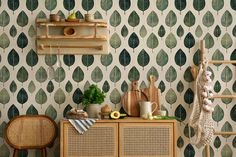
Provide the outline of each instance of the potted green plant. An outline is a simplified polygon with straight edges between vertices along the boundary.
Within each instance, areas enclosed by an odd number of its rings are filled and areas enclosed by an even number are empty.
[[[98,117],[98,113],[100,108],[99,109],[99,105],[104,102],[105,94],[97,85],[91,84],[93,85],[90,85],[88,89],[84,91],[84,94],[82,98],[82,104],[86,107],[86,111],[87,111],[89,117],[92,118],[96,118]]]

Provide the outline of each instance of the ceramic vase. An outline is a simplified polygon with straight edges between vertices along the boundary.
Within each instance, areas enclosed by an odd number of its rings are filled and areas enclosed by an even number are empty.
[[[99,116],[100,109],[100,105],[98,104],[89,104],[86,108],[87,114],[88,112],[88,117],[91,118],[98,118]]]

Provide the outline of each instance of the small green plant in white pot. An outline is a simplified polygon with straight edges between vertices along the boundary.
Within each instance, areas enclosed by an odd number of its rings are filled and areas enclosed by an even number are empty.
[[[87,111],[89,117],[92,118],[97,118],[98,116],[99,110],[100,112],[100,107],[99,105],[104,102],[105,94],[97,85],[92,84],[88,89],[84,91],[84,94],[82,98],[82,104],[86,107],[86,111]]]

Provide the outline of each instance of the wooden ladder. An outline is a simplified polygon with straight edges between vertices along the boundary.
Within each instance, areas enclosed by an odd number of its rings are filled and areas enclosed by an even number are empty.
[[[200,49],[201,59],[201,63],[203,63],[203,69],[206,68],[204,62],[206,61],[205,48],[205,44],[204,40],[200,40]],[[207,64],[236,64],[236,60],[211,60],[207,62],[209,63]],[[236,97],[236,95],[214,95],[210,98],[214,99],[219,98],[219,99],[224,98],[230,98],[235,99]],[[224,132],[218,131],[220,132],[215,132],[214,135],[236,135],[236,132]],[[205,153],[206,157],[210,157],[210,147],[211,146],[207,145],[205,147]]]

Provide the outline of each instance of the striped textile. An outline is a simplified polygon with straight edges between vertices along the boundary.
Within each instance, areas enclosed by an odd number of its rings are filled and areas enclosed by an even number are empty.
[[[85,119],[77,120],[73,119],[69,119],[69,121],[72,125],[78,132],[80,134],[84,134],[84,132],[86,132],[94,123],[95,125],[96,120],[91,118],[87,118]]]

